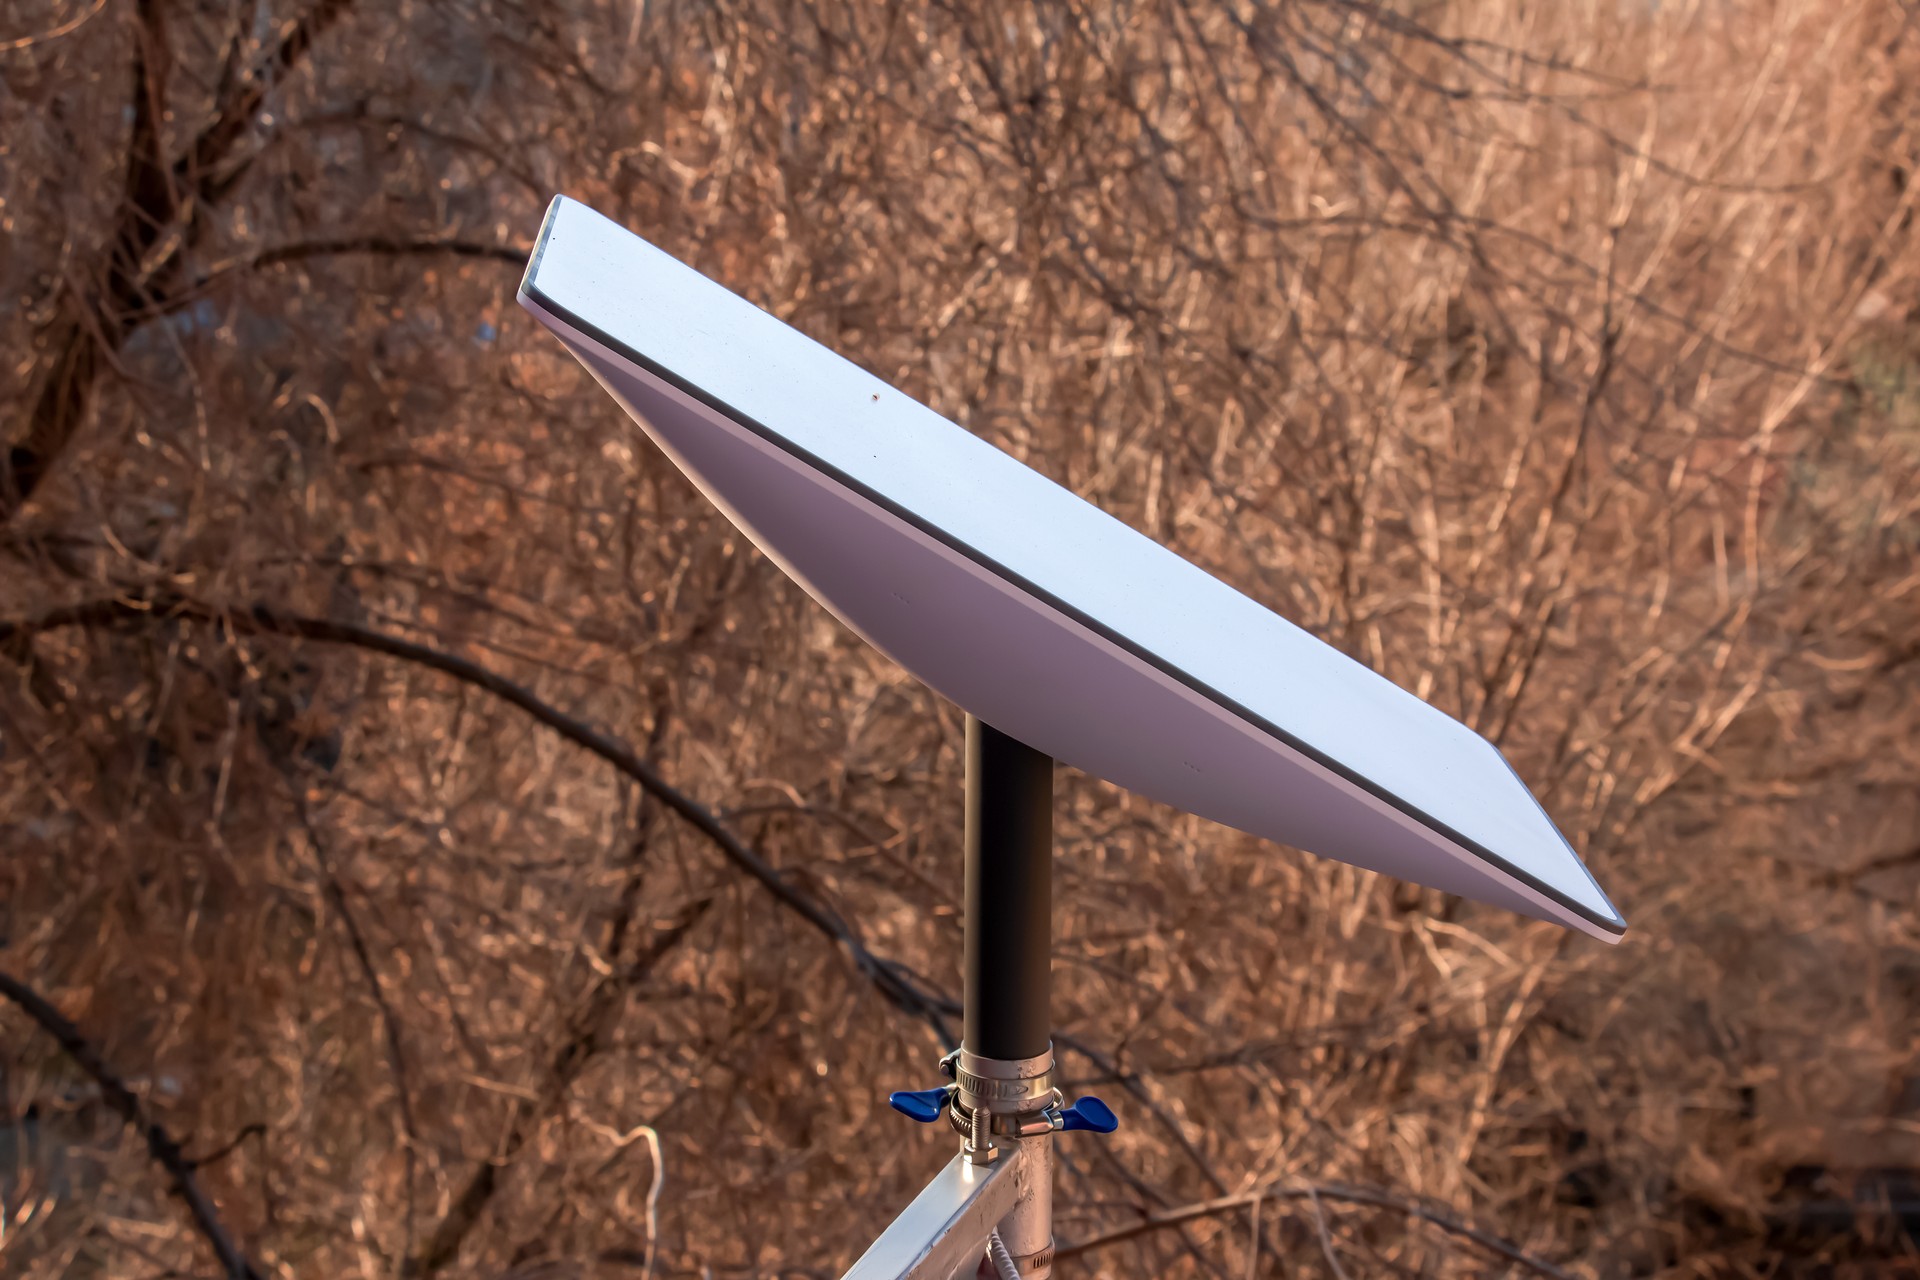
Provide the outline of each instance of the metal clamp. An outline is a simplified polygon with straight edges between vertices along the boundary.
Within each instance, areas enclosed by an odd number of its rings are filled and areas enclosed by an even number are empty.
[[[963,1048],[951,1057],[958,1094],[969,1109],[983,1108],[995,1115],[1017,1114],[1044,1109],[1051,1101],[1054,1059],[1051,1047],[1045,1052],[1030,1058],[1010,1060],[984,1058]]]
[[[1018,1138],[1036,1136],[1056,1128],[1048,1116],[1060,1107],[1062,1098],[1051,1082],[1054,1062],[1051,1046],[1045,1053],[1024,1059],[992,1059],[973,1054],[963,1047],[942,1060],[942,1068],[955,1080],[949,1106],[950,1124],[966,1139],[965,1154],[975,1164],[991,1163],[998,1151],[992,1137]]]
[[[987,1059],[961,1048],[940,1059],[940,1070],[954,1082],[926,1091],[893,1093],[888,1100],[894,1109],[922,1123],[931,1123],[945,1109],[949,1124],[964,1139],[963,1152],[970,1163],[984,1165],[994,1162],[1000,1149],[994,1137],[1019,1140],[1059,1131],[1113,1132],[1118,1122],[1112,1111],[1096,1097],[1088,1096],[1068,1106],[1061,1091],[1052,1084],[1054,1060],[1051,1052],[1020,1060]]]

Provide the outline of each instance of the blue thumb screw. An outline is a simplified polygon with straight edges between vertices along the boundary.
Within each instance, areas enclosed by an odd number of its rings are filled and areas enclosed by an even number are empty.
[[[938,1118],[941,1110],[947,1103],[951,1086],[921,1091],[895,1091],[889,1095],[889,1105],[895,1110],[920,1123],[931,1123]]]
[[[1087,1096],[1078,1100],[1071,1106],[1059,1112],[1059,1129],[1063,1131],[1089,1131],[1103,1134],[1114,1132],[1118,1126],[1118,1120],[1114,1112],[1097,1097]]]

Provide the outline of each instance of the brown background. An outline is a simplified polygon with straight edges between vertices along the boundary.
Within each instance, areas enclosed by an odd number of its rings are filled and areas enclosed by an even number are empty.
[[[0,1271],[21,1277],[212,1275],[217,1239],[273,1276],[834,1276],[943,1158],[948,1139],[886,1112],[885,1090],[928,1085],[958,967],[960,715],[850,636],[741,539],[511,302],[526,249],[555,190],[586,200],[1499,741],[1632,922],[1616,949],[1263,844],[1063,773],[1056,1000],[1066,1077],[1116,1104],[1121,1133],[1062,1142],[1060,1276],[1523,1275],[1534,1262],[1580,1276],[1891,1274],[1920,1149],[1920,747],[1920,250],[1913,235],[1920,17],[1892,0],[1606,3],[1124,0],[1116,3],[424,0],[15,0],[0,10],[0,963],[17,986],[0,1006]],[[730,852],[642,785],[650,768],[740,839]],[[1067,1249],[1223,1196],[1234,1204],[1071,1253]],[[78,1059],[29,1011],[35,991],[86,1041]],[[155,1122],[185,1150],[161,1161],[121,1111]],[[200,1219],[172,1193],[186,1173],[205,1194]]]

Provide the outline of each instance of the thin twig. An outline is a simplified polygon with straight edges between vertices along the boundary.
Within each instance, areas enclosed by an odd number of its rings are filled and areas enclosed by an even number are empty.
[[[1309,1186],[1307,1199],[1312,1209],[1315,1232],[1324,1257],[1336,1280],[1348,1280],[1346,1273],[1338,1260],[1326,1218],[1326,1212],[1317,1193]]]
[[[299,803],[303,825],[312,843],[321,874],[324,897],[340,918],[361,975],[382,1022],[389,1067],[393,1080],[403,1143],[405,1218],[405,1238],[403,1256],[410,1255],[416,1242],[417,1199],[415,1186],[417,1163],[421,1142],[412,1107],[412,1093],[400,1020],[388,1000],[370,950],[338,878],[329,850],[303,799]]]
[[[665,1174],[664,1160],[657,1131],[651,1126],[642,1126],[641,1131],[647,1143],[652,1160],[653,1170],[645,1204],[645,1211],[648,1234],[642,1280],[653,1280],[658,1252],[658,1203],[664,1186]]]
[[[14,52],[59,39],[74,32],[93,18],[104,8],[105,0],[96,0],[92,8],[60,25],[34,35],[0,42],[0,52]]]
[[[189,1158],[188,1163],[190,1167],[196,1170],[208,1167],[223,1160],[237,1150],[248,1137],[257,1137],[264,1140],[267,1132],[265,1124],[256,1121],[247,1123],[226,1143],[205,1155]]]

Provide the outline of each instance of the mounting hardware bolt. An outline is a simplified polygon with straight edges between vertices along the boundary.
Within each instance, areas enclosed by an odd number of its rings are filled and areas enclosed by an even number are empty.
[[[977,1165],[991,1164],[997,1157],[1000,1151],[991,1143],[990,1131],[991,1115],[983,1108],[977,1108],[968,1113],[969,1131],[964,1151],[970,1163]]]

